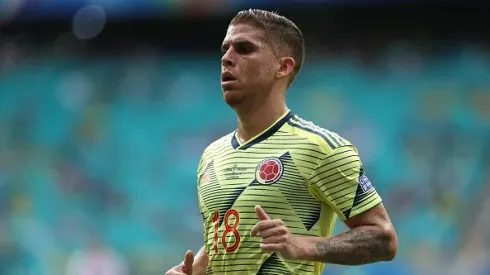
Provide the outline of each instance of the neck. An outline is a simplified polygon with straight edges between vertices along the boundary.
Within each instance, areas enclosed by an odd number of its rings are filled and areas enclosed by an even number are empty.
[[[263,104],[254,104],[252,108],[248,108],[245,110],[236,109],[238,120],[238,125],[237,138],[243,143],[249,140],[255,136],[259,134],[268,128],[282,116],[286,113],[288,109],[283,98],[282,100],[265,100]]]

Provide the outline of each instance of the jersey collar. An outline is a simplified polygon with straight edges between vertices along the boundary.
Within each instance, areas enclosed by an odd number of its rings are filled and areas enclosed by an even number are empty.
[[[259,134],[242,144],[241,145],[236,135],[237,129],[233,134],[231,141],[232,147],[239,150],[244,150],[248,148],[265,140],[277,132],[286,122],[290,120],[290,118],[294,116],[294,113],[289,110],[268,128]]]

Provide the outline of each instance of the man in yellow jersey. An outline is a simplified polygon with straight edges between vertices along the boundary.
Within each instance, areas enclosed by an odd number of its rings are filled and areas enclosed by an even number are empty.
[[[358,265],[391,260],[395,257],[397,246],[397,237],[380,197],[365,174],[356,148],[348,141],[335,133],[319,127],[295,115],[287,108],[285,99],[286,91],[299,71],[304,60],[304,40],[301,32],[293,22],[275,13],[259,10],[240,11],[231,22],[222,45],[222,74],[221,79],[224,100],[235,110],[238,118],[237,130],[215,141],[204,150],[197,173],[199,203],[204,222],[204,245],[196,255],[188,250],[182,263],[168,271],[166,275],[199,274],[313,274],[318,275],[322,273],[325,263],[348,265]],[[337,236],[331,236],[337,216],[351,229]]]

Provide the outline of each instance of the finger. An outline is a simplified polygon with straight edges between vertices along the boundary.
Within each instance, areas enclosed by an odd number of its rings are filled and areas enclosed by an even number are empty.
[[[179,265],[179,266],[173,268],[165,273],[165,275],[186,275],[183,271],[183,265]]]
[[[186,274],[191,275],[193,274],[193,270],[192,266],[194,261],[194,256],[192,251],[190,250],[188,250],[185,255],[184,261],[184,265],[183,270],[185,273]]]
[[[265,252],[270,252],[268,253],[275,252],[280,252],[282,249],[282,244],[260,244],[260,248]]]
[[[260,237],[264,238],[263,239],[275,236],[287,235],[288,231],[286,227],[284,226],[276,226],[274,227],[260,231]]]
[[[271,219],[268,215],[262,208],[261,206],[257,205],[255,207],[255,211],[259,220],[263,221],[264,220],[271,220]]]
[[[260,221],[252,228],[250,233],[251,237],[254,237],[258,235],[258,233],[262,233],[260,232],[276,226],[277,226],[277,222],[273,220],[263,220],[265,221]]]
[[[287,240],[286,236],[284,235],[280,235],[282,236],[273,236],[266,238],[265,237],[262,241],[262,244],[282,244],[286,242]]]

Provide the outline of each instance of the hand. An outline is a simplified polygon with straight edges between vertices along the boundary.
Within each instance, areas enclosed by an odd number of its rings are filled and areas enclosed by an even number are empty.
[[[292,260],[297,259],[300,252],[300,248],[298,238],[292,235],[282,220],[276,219],[272,220],[260,206],[256,206],[255,209],[259,222],[251,229],[251,237],[259,236],[263,239],[260,247],[266,252],[278,252],[283,258]]]
[[[193,273],[193,267],[194,257],[193,253],[190,250],[186,252],[184,260],[180,265],[174,267],[165,273],[165,275],[192,275]]]

